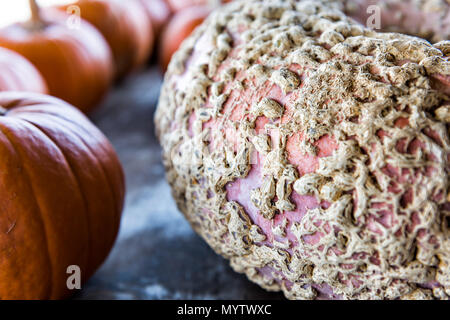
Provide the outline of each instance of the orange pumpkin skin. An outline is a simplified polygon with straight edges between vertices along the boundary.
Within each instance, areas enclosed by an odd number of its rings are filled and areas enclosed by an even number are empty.
[[[216,5],[219,3],[228,3],[232,1],[233,0],[220,0],[222,1],[214,0],[166,0],[173,12],[177,12],[186,8],[199,5]]]
[[[160,65],[163,71],[166,71],[171,59],[173,55],[178,49],[183,41],[192,33],[194,29],[202,23],[208,16],[211,12],[212,8],[208,6],[193,6],[180,11],[173,16],[163,33],[161,38],[159,58],[160,58]]]
[[[68,16],[59,12],[43,12],[45,23],[44,27],[34,28],[26,24],[16,24],[0,29],[0,47],[8,48],[19,53],[29,60],[40,72],[46,81],[51,95],[61,98],[85,112],[89,112],[102,100],[112,81],[113,71],[112,59],[110,49],[101,34],[92,26],[82,20],[77,29],[70,29],[66,23]]]
[[[155,37],[156,38],[158,37],[163,27],[169,20],[172,12],[165,0],[139,0],[144,7],[146,11],[151,22]]]
[[[20,55],[10,50],[4,48],[0,48],[0,91],[23,91],[39,93],[48,93],[47,84],[37,69],[28,61]]]
[[[209,0],[166,0],[173,12],[177,12],[186,8],[198,5],[204,5],[208,4]]]
[[[108,43],[112,51],[115,63],[116,73],[116,78],[121,78],[146,62],[151,54],[154,42],[154,36],[151,23],[142,5],[138,2],[134,0],[80,0],[75,4],[80,7],[81,17],[89,22],[97,28],[102,34]]]
[[[58,299],[68,297],[72,292],[67,289],[67,268],[72,265],[79,265],[83,282],[87,280],[105,259],[114,243],[119,228],[124,196],[124,178],[122,168],[113,148],[103,134],[80,112],[68,104],[54,97],[33,93],[1,92],[0,97],[1,112],[0,121],[0,189],[2,195],[0,225],[0,300],[11,299]]]

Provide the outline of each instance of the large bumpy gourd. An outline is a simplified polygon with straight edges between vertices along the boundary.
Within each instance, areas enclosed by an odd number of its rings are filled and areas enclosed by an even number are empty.
[[[212,14],[181,47],[169,64],[156,116],[157,132],[164,150],[164,162],[176,202],[193,227],[216,252],[229,259],[233,268],[268,290],[282,290],[289,299],[333,298],[342,299],[447,299],[450,295],[450,200],[448,175],[450,152],[448,126],[450,119],[450,42],[444,41],[432,45],[424,40],[399,34],[374,32],[346,17],[337,1],[238,1]]]

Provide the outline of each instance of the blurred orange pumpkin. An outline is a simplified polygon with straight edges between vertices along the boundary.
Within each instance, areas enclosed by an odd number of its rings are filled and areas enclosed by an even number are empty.
[[[114,243],[119,228],[124,196],[124,178],[121,165],[115,152],[107,139],[83,114],[68,104],[54,97],[34,93],[0,92],[0,188],[2,197],[0,223],[0,300],[13,299],[58,299],[68,297],[71,293],[67,285],[73,272],[69,267],[78,266],[82,284],[90,277],[105,259]]]
[[[222,3],[227,3],[233,1],[231,0],[166,0],[173,12],[177,12],[186,8],[199,5],[205,5],[216,6]]]
[[[170,18],[171,14],[171,10],[165,0],[139,0],[144,7],[147,13],[152,24],[152,28],[154,32],[156,38],[158,37],[161,31],[163,26],[167,23]]]
[[[48,89],[44,79],[36,68],[27,60],[19,54],[4,48],[0,48],[0,91],[24,91],[40,93],[47,93]]]
[[[173,12],[177,12],[183,9],[194,6],[201,5],[207,5],[212,0],[166,0]]]
[[[153,47],[154,37],[150,20],[141,4],[135,0],[79,0],[76,4],[80,9],[81,17],[95,26],[103,35],[107,41],[112,51],[114,58],[116,70],[116,77],[120,78],[124,76],[146,62],[150,55]],[[68,5],[61,8],[67,10]]]
[[[212,11],[212,8],[208,6],[194,6],[187,8],[180,11],[175,14],[170,21],[163,32],[160,45],[160,65],[163,71],[167,70],[167,68],[173,55],[178,49],[183,41],[192,33],[194,29],[204,21]]]
[[[112,78],[113,65],[110,49],[101,34],[91,25],[81,20],[71,28],[68,23],[69,16],[60,12],[40,11],[36,4],[35,0],[29,0],[32,10],[32,19],[24,23],[17,23],[6,27],[0,30],[0,47],[8,48],[21,54],[29,60],[40,72],[46,81],[51,95],[58,97],[74,105],[83,111],[88,112],[99,103],[109,88]]]

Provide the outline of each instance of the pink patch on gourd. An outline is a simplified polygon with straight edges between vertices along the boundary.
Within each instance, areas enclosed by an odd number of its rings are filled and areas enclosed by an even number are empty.
[[[327,135],[324,136],[312,144],[317,148],[318,153],[317,156],[306,154],[300,147],[301,142],[304,138],[302,133],[297,133],[288,138],[286,149],[288,154],[288,159],[290,163],[296,166],[298,171],[301,176],[308,173],[313,173],[318,169],[319,163],[319,158],[331,156],[335,150],[337,150],[338,146],[335,140]]]

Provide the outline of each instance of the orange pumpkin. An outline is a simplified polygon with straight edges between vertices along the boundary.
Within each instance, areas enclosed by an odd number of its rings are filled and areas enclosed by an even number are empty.
[[[135,0],[79,0],[76,4],[80,9],[81,17],[95,26],[103,35],[112,50],[115,62],[116,72],[116,77],[121,78],[147,61],[152,51],[154,39],[151,23],[142,5]]]
[[[50,94],[60,98],[74,105],[85,112],[92,110],[101,100],[111,84],[113,68],[110,49],[101,34],[92,26],[82,20],[73,29],[68,26],[68,15],[58,12],[40,11],[34,0],[30,0],[33,14],[31,20],[25,23],[19,23],[8,26],[0,30],[0,47],[6,47],[23,55],[38,69],[48,84]]]
[[[47,93],[48,91],[45,81],[37,69],[28,61],[20,55],[10,50],[4,48],[0,48],[0,91],[24,91],[40,93]]]
[[[80,112],[68,104],[54,97],[31,93],[1,92],[0,97],[0,188],[2,194],[0,224],[0,299],[58,299],[70,296],[67,286],[68,266],[77,266],[81,269],[82,282],[86,281],[106,258],[115,240],[119,227],[124,197],[124,178],[121,166],[114,150],[104,135]]]
[[[175,14],[172,18],[162,34],[160,46],[160,65],[163,71],[167,70],[169,64],[173,54],[177,51],[181,44],[193,31],[196,27],[202,23],[211,12],[212,8],[208,6],[194,6],[182,10]]]
[[[217,5],[221,3],[228,3],[232,1],[233,0],[166,0],[169,6],[172,10],[173,12],[177,12],[186,8],[199,5],[209,5],[213,6]]]
[[[165,0],[139,0],[145,9],[151,22],[154,33],[156,39],[161,31],[163,26],[167,23],[170,18],[171,14],[171,10]]]

